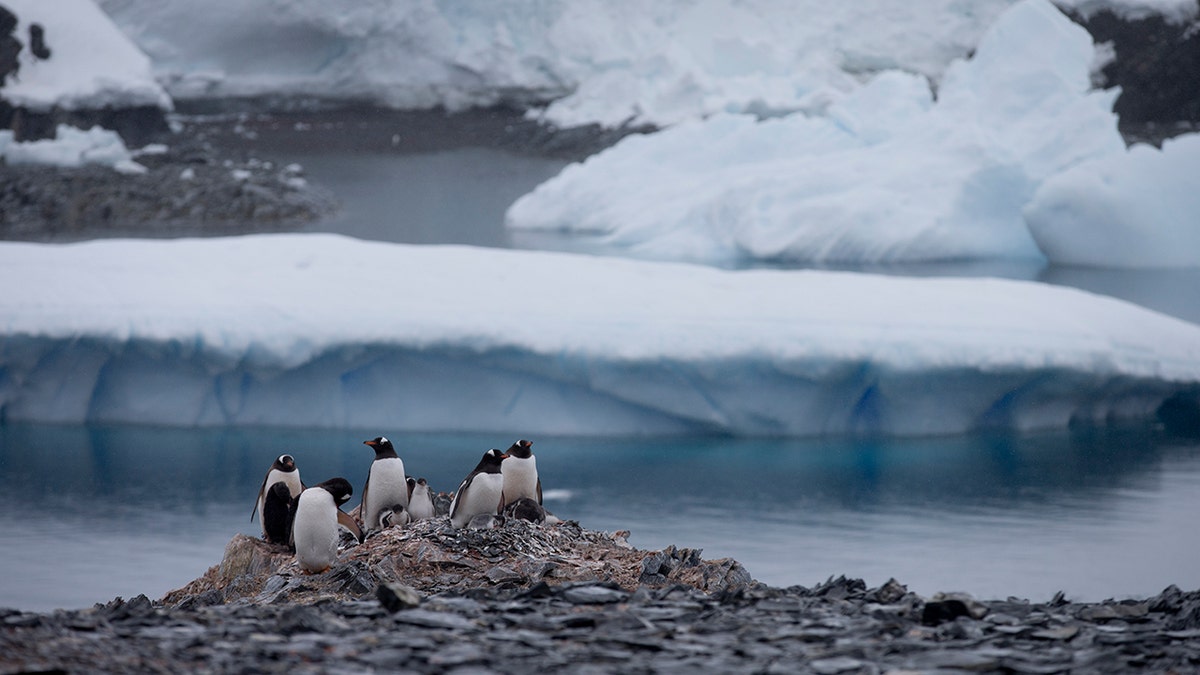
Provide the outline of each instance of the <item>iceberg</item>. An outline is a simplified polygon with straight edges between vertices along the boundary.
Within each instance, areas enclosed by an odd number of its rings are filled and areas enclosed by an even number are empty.
[[[925,77],[893,71],[884,72],[830,107],[824,116],[793,115],[765,120],[745,115],[720,115],[624,141],[563,171],[511,205],[505,223],[523,241],[540,236],[570,237],[581,248],[643,257],[727,264],[759,260],[813,263],[893,263],[985,259],[1046,260],[1022,216],[1022,209],[1045,179],[1082,162],[1126,151],[1111,109],[1116,91],[1092,91],[1089,73],[1096,52],[1089,34],[1044,0],[1024,0],[1005,11],[987,31],[973,57],[950,65],[934,95]]]
[[[31,55],[28,45],[19,55],[20,72],[0,90],[0,95],[12,105],[42,112],[57,108],[66,110],[151,107],[169,110],[173,107],[170,97],[155,79],[149,58],[132,43],[93,0],[4,0],[3,4],[17,15],[19,22],[16,33],[21,41],[27,43],[28,25],[38,23],[44,27],[46,41],[51,50],[50,59],[38,60]]]
[[[1045,180],[1024,209],[1024,217],[1039,247],[1053,260],[1067,264],[1106,267],[1200,267],[1200,192],[1196,188],[1195,176],[1200,175],[1200,134],[1192,134],[1165,141],[1161,149],[1139,144],[1122,153],[1085,161]]]
[[[722,270],[703,266],[562,253],[374,243],[334,235],[290,234],[190,240],[105,240],[66,245],[0,244],[0,421],[132,423],[189,426],[261,425],[591,435],[714,433],[744,435],[949,434],[981,429],[1045,429],[1153,418],[1164,401],[1200,396],[1200,327],[1104,296],[1031,282],[990,279],[898,278],[830,271]]]
[[[145,173],[147,168],[133,160],[133,156],[117,133],[97,127],[84,131],[65,125],[58,125],[55,138],[26,142],[15,142],[12,131],[0,130],[0,159],[11,166],[24,164],[57,166],[77,168],[86,165],[109,166],[122,173],[131,174]]]

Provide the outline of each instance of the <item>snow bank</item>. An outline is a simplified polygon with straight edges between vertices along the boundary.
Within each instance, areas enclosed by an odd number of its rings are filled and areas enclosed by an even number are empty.
[[[1111,155],[1079,164],[1046,180],[1023,212],[1034,238],[1051,259],[1066,264],[1115,267],[1200,267],[1200,195],[1196,177],[1200,175],[1200,135],[1194,134],[1165,141],[1161,151],[1148,145],[1135,145],[1126,153]]]
[[[754,259],[820,262],[902,262],[1003,257],[1037,259],[1042,257],[1022,218],[1021,209],[1044,179],[1080,161],[1125,151],[1110,107],[1116,92],[1090,92],[1089,72],[1094,53],[1090,36],[1044,0],[1025,0],[1006,11],[985,34],[973,59],[952,64],[943,79],[935,102],[924,78],[893,71],[884,73],[831,107],[825,117],[796,115],[770,120],[724,115],[627,140],[581,164],[573,165],[516,202],[507,213],[506,224],[518,232],[568,233],[589,247],[647,257],[721,262]]]
[[[705,432],[796,435],[865,432],[903,435],[958,432],[984,427],[1032,429],[1148,417],[1163,400],[1181,391],[1200,392],[1200,328],[1120,301],[1042,284],[984,279],[917,279],[816,271],[724,271],[697,266],[538,252],[380,244],[329,235],[277,235],[205,240],[110,240],[68,245],[0,243],[0,359],[0,420],[123,422],[183,425],[277,425],[592,434]]]
[[[155,81],[149,60],[114,24],[93,0],[3,0],[3,4],[17,15],[19,22],[15,35],[26,45],[20,55],[20,70],[17,78],[10,78],[0,95],[12,104],[41,112],[55,107],[71,110],[151,106],[169,110],[173,104],[164,89]],[[39,22],[45,29],[45,39],[52,53],[48,60],[36,60],[29,50],[28,25]]]
[[[0,159],[11,165],[31,164],[70,167],[79,167],[90,164],[109,166],[123,173],[144,173],[147,169],[133,160],[132,155],[117,133],[97,127],[84,131],[65,125],[58,125],[56,139],[27,142],[14,142],[12,131],[0,130]]]

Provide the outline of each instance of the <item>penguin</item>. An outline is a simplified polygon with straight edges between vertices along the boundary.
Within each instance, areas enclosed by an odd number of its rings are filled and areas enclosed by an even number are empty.
[[[294,513],[295,500],[291,494],[288,485],[282,481],[277,481],[270,486],[263,500],[262,513],[262,524],[265,540],[272,544],[289,545]]]
[[[329,569],[336,560],[339,539],[338,526],[346,527],[361,543],[363,535],[354,519],[340,509],[341,505],[347,502],[352,494],[352,487],[346,479],[337,477],[305,489],[300,495],[296,504],[292,535],[296,558],[302,570],[307,573],[320,573]]]
[[[508,457],[499,450],[494,448],[487,451],[473,471],[463,480],[455,494],[450,507],[450,517],[452,525],[457,528],[465,527],[474,516],[482,514],[496,514],[503,510],[504,503],[503,492],[503,476],[501,472],[502,462]]]
[[[378,529],[382,530],[393,526],[402,528],[409,523],[411,519],[411,514],[403,505],[395,504],[384,508],[380,511]]]
[[[265,498],[268,490],[277,482],[283,482],[288,488],[292,499],[298,497],[304,488],[294,459],[291,455],[283,454],[276,458],[263,480],[250,520],[253,521],[256,513],[263,528],[263,537],[267,539],[267,531],[263,511]]]
[[[409,503],[408,488],[403,461],[398,457],[392,444],[385,436],[362,442],[375,450],[375,457],[368,472],[368,476],[363,489],[360,515],[365,528],[369,531],[378,528],[380,513],[384,508],[396,503],[407,508]]]
[[[426,478],[407,478],[409,498],[408,513],[412,520],[432,519],[435,515],[435,509]]]
[[[511,504],[523,497],[534,499],[539,506],[543,503],[541,485],[536,466],[536,460],[531,449],[532,443],[527,440],[518,440],[506,452],[508,459],[503,462],[501,469],[503,477],[503,490],[505,502]]]
[[[530,497],[522,497],[511,503],[506,503],[503,514],[510,518],[524,520],[537,524],[542,524],[546,522],[547,518],[547,513],[543,507]]]

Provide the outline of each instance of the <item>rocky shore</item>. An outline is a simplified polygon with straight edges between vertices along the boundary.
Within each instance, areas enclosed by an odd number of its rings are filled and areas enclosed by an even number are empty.
[[[694,549],[640,551],[625,543],[625,533],[594,533],[572,522],[549,526],[510,520],[494,530],[453,530],[439,519],[375,535],[359,546],[350,542],[333,569],[318,575],[301,575],[287,551],[242,535],[232,539],[221,562],[192,583],[155,602],[143,596],[80,610],[39,613],[0,609],[0,672],[380,672],[461,673],[526,672],[618,673],[667,672],[907,673],[911,672],[1042,673],[1195,672],[1200,666],[1200,590],[1186,593],[1172,586],[1150,599],[1078,603],[1059,596],[1041,604],[1013,598],[982,603],[959,593],[922,598],[894,580],[874,589],[857,579],[836,578],[812,587],[775,588],[756,583],[736,560],[704,561]]]

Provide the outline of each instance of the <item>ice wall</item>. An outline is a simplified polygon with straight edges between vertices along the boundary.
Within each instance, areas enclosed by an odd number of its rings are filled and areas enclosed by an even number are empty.
[[[862,433],[901,435],[953,433],[982,428],[1039,429],[1152,417],[1164,399],[1200,393],[1200,327],[1105,297],[1033,283],[980,279],[908,279],[833,272],[725,271],[702,267],[551,253],[380,244],[327,235],[278,235],[221,239],[159,241],[115,240],[70,245],[0,244],[0,356],[0,420],[123,422],[177,425],[271,425],[588,434],[709,433],[795,435]]]

